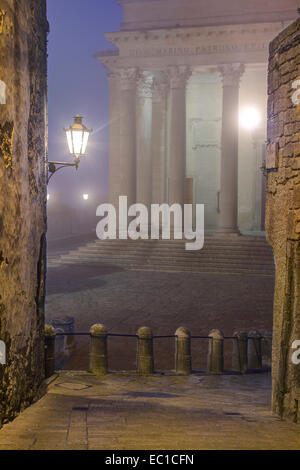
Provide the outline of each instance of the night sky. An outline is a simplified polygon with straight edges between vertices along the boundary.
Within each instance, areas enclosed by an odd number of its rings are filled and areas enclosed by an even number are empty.
[[[73,121],[73,116],[78,113],[83,115],[85,125],[95,130],[90,139],[86,160],[81,162],[78,172],[73,169],[64,169],[54,176],[49,186],[50,199],[52,194],[61,193],[63,202],[75,206],[82,203],[82,193],[89,193],[91,200],[97,204],[107,200],[108,184],[108,164],[109,142],[108,126],[109,122],[109,90],[106,70],[92,55],[97,51],[113,47],[104,37],[103,32],[119,30],[122,17],[122,10],[115,0],[48,0],[48,18],[50,25],[49,46],[48,80],[49,92],[49,160],[64,161],[73,159],[69,157],[65,134],[62,129],[69,126]]]

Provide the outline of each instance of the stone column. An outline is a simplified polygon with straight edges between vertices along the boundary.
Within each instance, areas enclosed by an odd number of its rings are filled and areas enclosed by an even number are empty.
[[[152,194],[152,183],[151,160],[151,145],[152,123],[152,97],[153,75],[147,72],[143,72],[139,77],[138,86],[137,118],[136,122],[137,128],[137,159],[136,163],[137,179],[137,202],[144,204],[148,207],[150,207]]]
[[[167,107],[168,85],[168,78],[166,72],[161,72],[156,74],[155,73],[153,88],[152,113],[152,203],[159,204],[167,202],[166,184],[167,180]]]
[[[218,233],[231,234],[239,234],[237,218],[238,218],[238,148],[239,126],[239,86],[241,77],[244,71],[244,64],[226,64],[219,67],[223,80],[223,104],[222,127],[222,142],[221,165],[220,198],[220,216]]]
[[[177,203],[183,205],[184,203],[185,176],[186,168],[186,84],[190,74],[190,69],[185,66],[170,66],[168,70],[170,81],[170,148],[168,170],[168,180],[169,184],[168,193],[168,198],[169,204]]]
[[[138,69],[136,68],[129,68],[127,69],[121,69],[121,76],[120,83],[121,87],[120,96],[120,106],[121,110],[120,121],[120,195],[127,195],[128,199],[128,206],[136,202],[136,88]]]
[[[120,193],[120,75],[116,70],[108,74],[110,87],[110,157],[109,166],[110,170],[109,185],[109,202],[118,208],[118,200]]]

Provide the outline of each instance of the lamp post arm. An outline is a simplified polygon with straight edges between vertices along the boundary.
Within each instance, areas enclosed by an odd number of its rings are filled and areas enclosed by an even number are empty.
[[[77,171],[79,164],[79,160],[75,160],[77,161],[73,163],[71,162],[62,162],[52,161],[48,161],[48,177],[47,181],[48,185],[50,181],[52,177],[52,176],[60,170],[67,167],[75,167]]]

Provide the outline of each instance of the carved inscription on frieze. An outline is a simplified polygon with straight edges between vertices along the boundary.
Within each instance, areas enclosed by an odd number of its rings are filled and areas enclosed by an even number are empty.
[[[149,57],[172,56],[195,56],[205,54],[207,54],[237,52],[266,51],[268,47],[268,43],[249,43],[241,44],[235,43],[237,44],[210,44],[198,46],[184,47],[166,47],[154,48],[132,49],[129,52],[129,56],[134,57]]]

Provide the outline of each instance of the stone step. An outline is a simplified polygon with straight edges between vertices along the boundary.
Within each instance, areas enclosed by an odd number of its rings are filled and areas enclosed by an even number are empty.
[[[129,264],[133,266],[136,265],[154,265],[187,266],[189,267],[194,266],[218,266],[216,267],[229,266],[246,267],[248,266],[254,268],[264,268],[269,270],[273,270],[273,265],[268,263],[269,264],[260,263],[255,261],[247,262],[248,263],[239,262],[239,260],[234,260],[234,264],[231,259],[230,262],[226,262],[227,260],[220,259],[210,260],[206,260],[202,263],[200,259],[194,262],[186,262],[181,260],[173,259],[169,259],[165,260],[160,258],[144,259],[137,259],[133,257],[123,258],[122,259],[107,257],[97,257],[89,258],[91,257],[73,256],[67,256],[61,259],[62,262],[71,261],[75,263],[81,261],[86,263],[90,262],[95,263],[101,263],[119,265],[124,265]]]
[[[106,246],[114,246],[130,248],[152,247],[156,247],[178,249],[184,249],[185,245],[189,240],[172,241],[168,241],[140,240],[135,241],[129,240],[128,241],[122,240],[98,240],[100,241],[91,242],[83,246],[93,247],[105,245]],[[204,244],[204,248],[211,247],[225,247],[256,248],[271,249],[269,245],[265,241],[264,243],[260,242],[259,243],[251,242],[232,242],[228,243],[213,241],[209,241],[205,240]]]
[[[104,244],[108,246],[128,247],[126,248],[134,247],[151,246],[160,247],[158,246],[165,247],[180,248],[184,247],[188,240],[135,240],[137,241],[129,240],[96,240],[95,242],[91,242],[85,245],[88,246],[100,246]],[[251,248],[253,247],[260,248],[271,249],[265,240],[261,241],[250,240],[240,241],[240,237],[236,241],[230,240],[227,241],[215,239],[205,239],[204,247],[212,246],[223,247],[247,247]]]
[[[204,256],[204,254],[200,257],[170,256],[166,256],[162,257],[155,253],[150,256],[146,256],[133,254],[118,254],[110,255],[106,253],[104,254],[97,254],[91,255],[75,252],[67,255],[62,255],[60,259],[65,260],[72,258],[74,259],[95,260],[100,261],[104,259],[119,262],[134,261],[139,262],[153,262],[151,261],[165,262],[195,263],[219,262],[226,263],[239,262],[243,264],[250,264],[265,265],[273,267],[273,260],[269,257],[243,257],[233,254],[226,256],[222,255],[218,256]]]
[[[82,247],[77,250],[70,251],[70,253],[77,253],[90,255],[103,253],[111,255],[126,256],[133,253],[140,255],[148,254],[150,257],[152,253],[160,254],[158,255],[185,257],[191,258],[192,257],[219,256],[222,255],[229,256],[234,255],[242,257],[259,257],[272,258],[272,252],[265,250],[219,249],[205,249],[196,251],[182,249],[178,250],[154,248],[154,249],[137,248],[125,249],[106,248],[102,246],[100,247]]]
[[[200,257],[206,255],[215,256],[236,254],[242,256],[269,257],[273,256],[271,251],[264,250],[236,249],[213,249],[191,250],[187,250],[183,249],[177,250],[156,248],[150,249],[141,248],[133,249],[126,249],[114,247],[100,247],[98,248],[81,248],[77,250],[72,250],[83,254],[84,253],[91,255],[98,253],[108,253],[112,255],[116,254],[116,253],[125,255],[135,253],[138,255],[145,254],[149,254],[156,253],[163,256],[175,256]]]
[[[273,259],[272,251],[249,249],[237,249],[223,248],[211,249],[205,248],[201,250],[185,250],[183,247],[179,250],[173,250],[170,248],[166,249],[152,247],[147,249],[145,247],[141,248],[133,248],[127,249],[124,247],[116,249],[115,247],[106,247],[102,245],[98,247],[81,247],[76,250],[72,250],[67,254],[85,254],[89,256],[107,254],[110,256],[129,256],[133,254],[138,256],[142,256],[155,254],[174,257],[174,256],[190,258],[200,258],[208,256],[210,257],[229,256],[264,258]]]
[[[273,275],[274,268],[272,251],[264,238],[241,237],[233,238],[206,237],[205,245],[202,250],[190,251],[185,249],[186,240],[173,240],[169,241],[161,240],[97,240],[61,256],[57,259],[53,259],[48,262],[48,267],[77,264],[93,264],[119,266],[123,269],[178,271],[205,272],[246,273]]]
[[[205,273],[212,273],[235,274],[243,274],[267,276],[273,276],[274,274],[273,270],[252,269],[248,268],[241,268],[226,266],[210,266],[212,267],[204,266],[200,266],[196,267],[192,266],[182,266],[154,265],[145,265],[141,266],[137,265],[132,265],[128,263],[125,266],[126,270],[147,271],[160,272],[158,271],[167,272],[182,272]],[[67,260],[63,262],[50,262],[48,266],[54,268],[59,267],[65,265],[78,265],[93,264],[101,266],[112,266],[119,267],[124,269],[122,265],[109,262],[106,263],[104,262],[76,260]]]
[[[127,241],[117,241],[105,240],[103,241],[98,241],[84,245],[81,247],[92,248],[117,248],[129,250],[132,249],[160,249],[185,250],[186,243],[189,243],[188,239],[180,243],[173,241]],[[205,242],[203,249],[239,249],[262,250],[271,251],[270,246],[266,243],[227,243]]]

